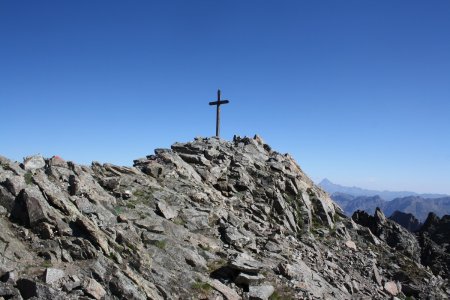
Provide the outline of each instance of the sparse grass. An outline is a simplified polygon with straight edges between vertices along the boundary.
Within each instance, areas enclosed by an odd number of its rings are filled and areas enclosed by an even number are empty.
[[[281,300],[283,299],[277,291],[276,291],[267,299],[272,300]]]
[[[186,224],[186,222],[181,218],[177,216],[177,217],[173,219],[173,223],[177,224],[178,225],[182,225],[182,226]]]
[[[138,250],[137,246],[131,243],[126,243],[126,244],[128,247],[129,248],[135,252]]]
[[[156,243],[154,245],[160,249],[165,249],[167,245],[167,242],[164,240],[158,240],[160,241],[156,241]]]
[[[341,222],[343,219],[344,218],[339,215],[340,214],[335,213],[334,216],[334,222]]]
[[[288,194],[284,194],[283,197],[288,204],[293,205],[296,201],[297,200],[295,196]]]
[[[130,209],[135,209],[135,204],[133,203],[128,203],[127,202],[126,207]]]
[[[209,245],[199,244],[199,246],[202,250],[207,251],[211,251],[211,247]]]
[[[29,170],[24,176],[25,182],[28,186],[29,185],[33,184],[33,175]]]
[[[133,194],[136,198],[135,201],[142,203],[144,203],[144,204],[152,201],[153,199],[153,189],[149,188],[145,190],[143,189],[134,191]]]
[[[53,266],[50,260],[45,260],[42,264],[41,266],[47,268],[49,268]]]
[[[125,249],[123,245],[117,244],[113,244],[113,246],[114,250],[118,253],[123,253],[123,252]]]
[[[317,229],[321,227],[323,227],[323,225],[319,219],[317,219],[319,218],[313,215],[312,220],[312,229]]]
[[[336,235],[337,229],[336,225],[334,225],[334,227],[329,229],[329,235],[335,236]]]
[[[203,293],[207,294],[212,290],[212,286],[208,283],[200,281],[195,281],[197,282],[193,283],[192,288],[193,289],[201,293]]]
[[[278,287],[274,292],[268,299],[271,300],[291,300],[295,299],[293,294],[291,290],[290,290],[286,287],[282,286],[284,287]]]
[[[218,260],[211,261],[207,263],[208,271],[211,273],[223,267],[227,264],[227,261],[224,259],[222,258]]]
[[[122,212],[123,214],[123,207],[121,206],[117,206],[119,207],[115,207],[113,212],[115,216],[116,215],[117,216],[121,214]]]

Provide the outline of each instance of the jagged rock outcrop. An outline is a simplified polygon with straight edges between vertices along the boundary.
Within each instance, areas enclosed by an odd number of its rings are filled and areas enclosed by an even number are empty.
[[[401,211],[396,211],[388,218],[391,220],[397,223],[402,226],[406,229],[411,232],[415,232],[419,230],[421,228],[422,224],[415,216],[409,213],[399,212]]]
[[[357,211],[353,214],[352,218],[356,223],[368,228],[369,228],[372,233],[381,240],[387,243],[391,247],[404,254],[416,261],[420,261],[420,248],[418,242],[413,234],[409,232],[404,228],[395,222],[388,219],[379,208],[377,208],[373,217],[363,211]]]
[[[445,278],[448,282],[450,266],[450,250],[449,246],[450,238],[450,216],[445,216],[441,219],[431,212],[426,221],[420,229],[414,234],[407,231],[394,221],[386,218],[378,207],[373,217],[362,211],[358,211],[353,214],[352,219],[357,223],[369,229],[372,234],[384,241],[390,246],[414,260],[431,269],[435,275],[441,278]],[[414,296],[418,297],[418,288],[411,285],[405,285],[405,292],[409,292]],[[417,219],[401,212],[400,219],[408,221],[413,224],[418,223]],[[411,276],[405,272],[401,274],[397,274],[396,277],[410,280]]]
[[[134,167],[123,167],[106,164],[93,163],[90,167],[77,165],[57,157],[50,158],[30,157],[21,165],[0,156],[0,299],[91,299],[269,299],[343,299],[358,298],[387,299],[393,295],[404,296],[444,298],[448,296],[448,282],[418,263],[414,251],[408,257],[388,247],[391,242],[390,231],[369,229],[354,222],[345,216],[338,206],[306,176],[292,157],[275,152],[260,138],[235,138],[231,142],[213,138],[198,138],[188,143],[176,143],[169,149],[156,149],[154,154],[134,161]],[[406,253],[401,239],[395,247]],[[389,224],[390,220],[381,220],[381,215],[374,221]]]
[[[434,213],[429,213],[428,217],[420,230],[420,233],[426,234],[435,242],[440,245],[450,245],[450,215],[446,215],[440,218]]]
[[[421,254],[421,258],[422,264],[428,266],[433,270],[435,274],[438,274],[445,278],[450,278],[450,216],[446,215],[441,218],[431,212],[425,222],[417,234],[420,245],[422,249]]]

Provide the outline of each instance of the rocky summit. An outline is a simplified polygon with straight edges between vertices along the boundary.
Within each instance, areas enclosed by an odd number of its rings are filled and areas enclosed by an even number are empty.
[[[0,157],[0,299],[230,299],[405,299],[448,299],[450,290],[447,273],[433,273],[436,267],[431,261],[432,268],[422,265],[420,244],[411,233],[387,219],[380,211],[373,217],[361,214],[352,219],[347,217],[325,192],[310,180],[291,156],[274,151],[259,137],[235,137],[232,142],[214,138],[198,138],[188,143],[176,143],[169,149],[156,149],[154,154],[134,161],[133,168],[95,163],[88,167],[55,157],[48,159],[38,156],[28,157],[21,164]],[[442,242],[439,220],[428,225],[427,239]]]

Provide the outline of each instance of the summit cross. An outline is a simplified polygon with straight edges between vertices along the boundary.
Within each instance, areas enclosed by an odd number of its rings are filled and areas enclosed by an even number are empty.
[[[217,101],[211,102],[210,101],[209,105],[216,105],[216,137],[220,137],[220,105],[224,104],[228,104],[230,102],[227,100],[221,100],[221,93],[220,88],[217,93]]]

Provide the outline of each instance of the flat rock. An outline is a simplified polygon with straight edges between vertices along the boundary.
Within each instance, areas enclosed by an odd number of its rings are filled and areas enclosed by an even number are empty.
[[[194,231],[195,230],[200,230],[204,229],[209,228],[208,219],[209,215],[207,212],[203,212],[198,210],[194,208],[190,209],[184,209],[182,212],[182,218],[186,223],[186,227],[190,230]]]
[[[50,284],[57,281],[65,276],[65,272],[62,270],[54,268],[48,268],[46,269],[45,278],[45,283]]]
[[[278,253],[282,252],[282,248],[277,244],[271,241],[268,241],[265,246],[265,249],[270,252],[277,253]]]
[[[146,219],[138,220],[134,222],[137,227],[142,228],[150,232],[157,233],[164,233],[165,230],[161,222],[155,219],[149,218],[144,218]]]
[[[248,273],[253,274],[257,274],[262,269],[262,265],[261,263],[257,261],[249,255],[245,253],[240,253],[233,259],[229,262],[229,266],[234,269],[237,270]]]
[[[94,298],[98,300],[105,296],[106,294],[106,292],[102,286],[94,279],[90,278],[86,283],[84,289],[85,292]]]
[[[275,290],[273,286],[269,285],[262,285],[260,286],[250,286],[248,295],[250,300],[266,300],[273,294]]]
[[[227,300],[238,300],[242,299],[237,293],[237,292],[225,285],[219,281],[215,279],[214,280],[210,280],[208,283],[216,290],[222,294]]]
[[[165,201],[161,200],[157,203],[157,208],[163,217],[169,220],[171,220],[178,216],[178,211],[177,211],[166,203]]]
[[[223,233],[224,231],[223,236],[226,241],[227,242],[232,245],[240,249],[249,244],[251,244],[252,240],[248,235],[244,235],[239,229],[233,226],[229,225],[224,228]]]

